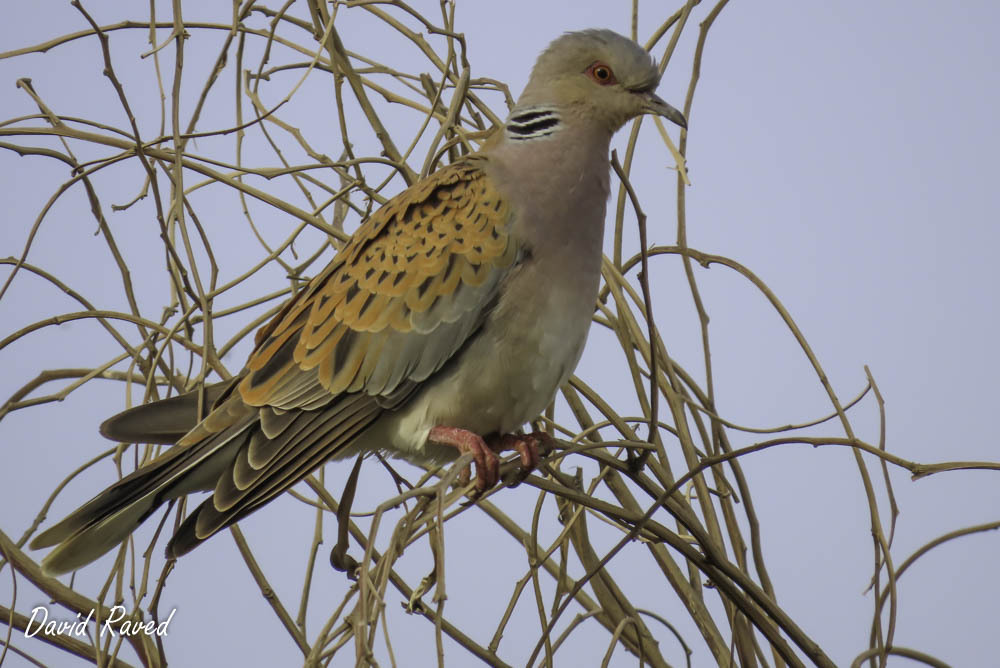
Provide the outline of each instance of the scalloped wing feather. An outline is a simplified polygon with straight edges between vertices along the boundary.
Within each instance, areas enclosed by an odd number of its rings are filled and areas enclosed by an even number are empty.
[[[439,171],[400,194],[370,217],[326,269],[266,328],[247,366],[249,372],[238,387],[244,401],[252,405],[292,409],[315,405],[347,391],[377,395],[392,393],[404,380],[424,380],[450,358],[481,323],[507,269],[517,260],[517,249],[507,233],[512,210],[483,171],[483,156],[471,156]]]

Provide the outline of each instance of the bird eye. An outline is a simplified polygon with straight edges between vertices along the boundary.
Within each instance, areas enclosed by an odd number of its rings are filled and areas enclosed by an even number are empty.
[[[616,79],[613,72],[609,66],[599,61],[593,64],[588,68],[587,73],[595,82],[601,85],[609,85],[617,83]]]

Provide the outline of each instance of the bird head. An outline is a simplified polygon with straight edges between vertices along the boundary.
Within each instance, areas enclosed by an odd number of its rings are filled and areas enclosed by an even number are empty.
[[[649,53],[633,41],[609,30],[591,30],[568,32],[553,41],[537,60],[528,83],[518,102],[518,108],[538,106],[553,106],[568,114],[578,115],[601,122],[613,133],[630,120],[643,114],[657,114],[686,129],[686,120],[681,112],[654,94],[660,79],[659,71]]]

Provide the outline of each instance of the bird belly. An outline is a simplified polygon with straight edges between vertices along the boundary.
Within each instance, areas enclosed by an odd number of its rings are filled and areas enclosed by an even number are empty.
[[[468,345],[403,406],[380,419],[367,436],[381,440],[381,444],[365,439],[371,445],[409,459],[438,462],[454,459],[458,453],[454,448],[427,442],[427,435],[434,426],[459,427],[482,435],[511,432],[541,413],[577,365],[586,340],[596,292],[596,279],[593,291],[575,288],[562,290],[546,286],[546,299],[527,304],[507,304],[496,309]],[[518,279],[531,280],[530,276],[523,274]]]

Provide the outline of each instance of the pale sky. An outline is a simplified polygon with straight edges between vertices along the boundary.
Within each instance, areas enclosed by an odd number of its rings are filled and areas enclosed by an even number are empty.
[[[888,450],[913,461],[1000,460],[995,433],[998,319],[999,191],[995,184],[1000,138],[996,128],[999,7],[993,2],[874,1],[869,3],[731,2],[711,29],[689,123],[687,208],[689,244],[700,251],[734,258],[764,280],[791,313],[844,401],[862,390],[868,365],[886,401]],[[868,645],[872,551],[866,502],[850,450],[793,445],[743,458],[762,528],[766,560],[780,604],[838,665],[846,665]],[[731,422],[759,428],[803,422],[831,412],[830,404],[803,354],[766,300],[739,276],[719,265],[695,270],[709,314],[718,409]],[[163,608],[178,607],[166,645],[173,665],[295,665],[302,657],[251,581],[230,537],[222,534],[179,561],[168,582]],[[926,556],[900,580],[897,641],[957,666],[978,665],[993,655],[1000,538],[994,531],[953,541]],[[0,421],[0,529],[18,539],[54,485],[76,466],[109,446],[95,427],[123,405],[118,384],[92,383],[63,402],[15,412]],[[468,36],[473,75],[505,80],[516,97],[538,52],[563,31],[598,26],[628,32],[631,2],[511,1],[500,3],[459,2],[456,25]],[[14,81],[25,76],[56,111],[125,123],[101,69],[97,41],[89,38],[43,54],[0,61],[0,117],[7,119],[37,111]],[[890,470],[900,509],[892,555],[898,563],[927,541],[954,529],[997,520],[1000,492],[993,472],[954,472],[911,482],[905,470]],[[523,550],[503,542],[471,512],[448,526],[448,557],[456,572],[446,613],[458,619],[484,618],[483,644],[525,567]],[[81,189],[60,200],[41,229],[28,261],[52,270],[103,308],[124,308],[116,269],[87,260],[108,257]],[[5,399],[44,368],[83,367],[105,361],[117,348],[93,324],[69,323],[0,350],[0,395]],[[240,524],[267,572],[294,571],[288,583],[272,582],[293,607],[314,515],[286,496]],[[0,256],[19,255],[36,214],[67,172],[0,148],[0,169],[7,184]],[[671,354],[698,378],[704,377],[698,325],[680,263],[669,258],[654,267],[657,321]],[[674,175],[665,168],[657,132],[645,124],[633,181],[649,217],[651,244],[673,244],[675,236]],[[86,25],[67,3],[12,4],[0,29],[0,51],[31,45]],[[1,338],[38,319],[80,307],[23,272],[0,303]],[[156,279],[135,276],[140,303],[161,304],[166,294],[153,220],[108,212],[118,238],[140,268],[143,249],[151,249]],[[670,619],[696,648],[693,666],[713,664],[687,614],[657,574],[639,569],[624,581],[643,605]],[[606,337],[593,336],[577,374],[629,405],[630,381],[606,361]],[[683,105],[698,24],[709,8],[703,5],[689,24],[657,93],[676,106]],[[433,665],[433,628],[397,614],[400,665]],[[499,655],[513,666],[524,663],[538,635],[538,617],[529,607],[504,638]],[[598,665],[609,638],[596,624],[557,653],[557,665]],[[133,88],[142,85],[144,34],[115,33],[113,50]],[[60,496],[49,521],[83,502],[113,478],[110,464],[97,475],[79,479]],[[238,239],[220,250],[220,266],[229,278],[243,271],[260,246]],[[243,219],[237,199],[200,197],[198,210],[216,226]],[[321,589],[338,605],[348,584],[324,568],[335,528],[330,519],[320,557]],[[859,438],[878,443],[878,412],[869,396],[852,416]],[[221,37],[189,39],[188,67],[208,69]],[[131,175],[118,186],[110,182],[104,207],[130,200],[142,185]],[[536,494],[525,487],[502,492],[528,523]],[[660,19],[658,3],[641,3],[642,40]],[[657,630],[661,653],[675,665],[684,657],[670,635]],[[19,579],[17,610],[24,612],[44,599]],[[276,270],[249,286],[263,294],[286,286]],[[137,113],[153,135],[158,114],[155,93]],[[414,554],[405,571],[415,582],[430,563],[428,554]],[[361,25],[341,34],[348,50],[371,39]],[[402,41],[384,41],[387,62],[408,57]],[[350,464],[328,465],[327,482],[337,490]],[[92,593],[99,589],[100,565],[79,575]],[[22,639],[14,644],[55,662],[61,657]],[[11,605],[10,572],[0,573],[0,599]],[[371,508],[388,496],[363,491],[358,508]],[[101,24],[128,16],[91,5]],[[320,607],[308,620],[314,635],[330,611]],[[289,221],[274,217],[270,238],[283,238]],[[336,119],[327,93],[314,112]],[[474,665],[453,647],[447,665]],[[637,665],[633,657],[618,650],[611,665]],[[762,439],[732,431],[735,446]],[[438,17],[437,2],[412,3]],[[245,347],[225,359],[234,372]],[[327,152],[336,156],[338,134],[332,130]],[[232,65],[221,88],[232,95]],[[817,433],[843,436],[831,423]],[[233,333],[248,321],[225,322]],[[371,469],[372,488],[385,477]]]

